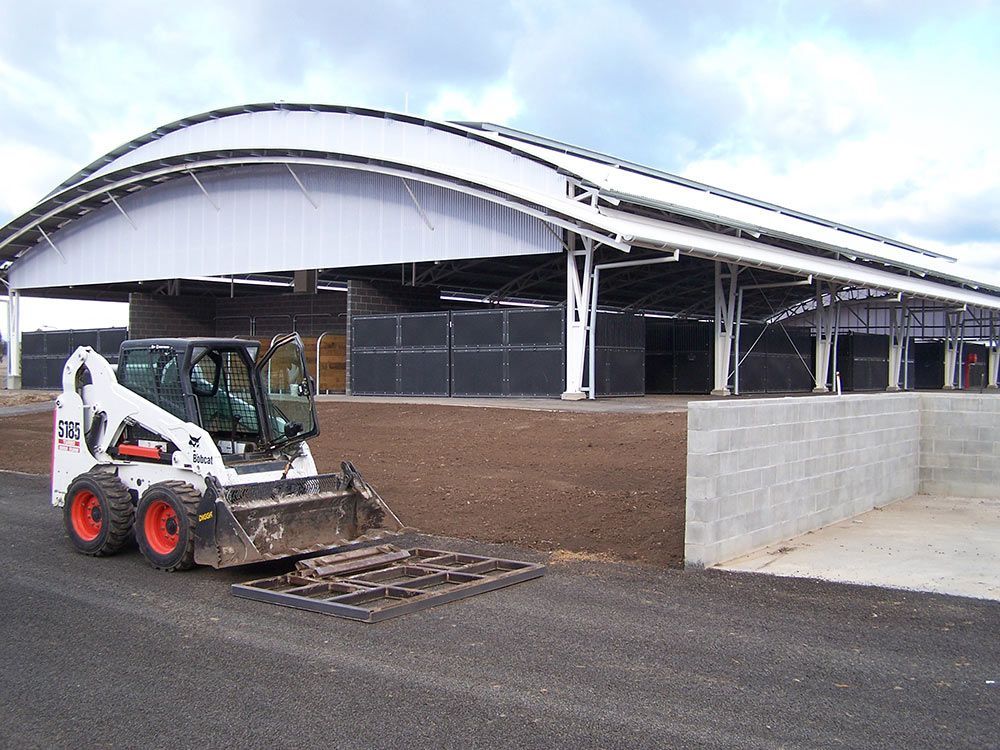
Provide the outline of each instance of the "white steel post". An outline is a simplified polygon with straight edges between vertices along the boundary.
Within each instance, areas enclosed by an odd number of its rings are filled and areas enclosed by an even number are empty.
[[[739,270],[738,264],[727,264],[728,274],[728,291],[725,287],[722,262],[715,261],[714,367],[714,385],[711,395],[718,396],[727,396],[731,394],[728,386],[730,365],[734,336],[734,322]]]
[[[901,390],[900,381],[904,364],[903,354],[906,348],[909,331],[909,313],[905,300],[901,299],[900,306],[889,310],[889,325],[890,329],[889,342],[889,367],[887,391],[894,392]]]
[[[998,314],[994,311],[990,311],[990,334],[988,354],[988,381],[987,388],[991,390],[997,390],[1000,365],[1000,327],[998,327]]]
[[[15,289],[10,289],[8,299],[8,329],[9,333],[6,387],[11,390],[19,390],[21,386],[21,346],[20,313],[19,309],[20,301],[20,292]]]
[[[581,239],[584,247],[583,251],[569,250],[567,254],[566,342],[566,386],[561,398],[568,400],[580,400],[585,398],[583,379],[587,342],[587,330],[589,318],[590,288],[593,260],[593,240],[585,237]],[[584,261],[582,278],[578,261],[582,257]]]
[[[676,262],[680,259],[679,251],[675,251],[673,255],[667,257],[598,264],[593,266],[593,277],[591,287],[591,296],[589,322],[588,351],[589,394],[589,399],[596,399],[596,373],[597,321],[600,280],[601,270]]]
[[[827,384],[830,366],[831,353],[836,347],[839,311],[836,299],[838,290],[836,285],[828,284],[826,288],[830,298],[828,306],[823,304],[824,285],[822,281],[817,283],[815,321],[816,336],[815,351],[814,393],[826,393],[830,391]]]
[[[949,310],[945,312],[946,334],[944,345],[944,359],[943,366],[944,370],[943,389],[952,390],[956,388],[956,372],[960,347],[960,334],[961,324],[964,318],[964,309],[962,310]]]

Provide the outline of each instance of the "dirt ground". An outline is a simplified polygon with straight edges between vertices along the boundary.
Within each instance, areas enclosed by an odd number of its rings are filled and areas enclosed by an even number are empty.
[[[12,390],[0,389],[0,407],[11,406],[17,406],[50,401],[55,398],[55,393],[50,391]]]
[[[427,533],[517,545],[548,551],[560,550],[658,565],[679,565],[683,556],[686,436],[686,414],[563,413],[484,408],[398,404],[325,403],[317,405],[323,433],[310,443],[321,471],[338,471],[340,460],[351,459],[405,522]],[[41,474],[50,471],[50,413],[0,419],[0,468]]]

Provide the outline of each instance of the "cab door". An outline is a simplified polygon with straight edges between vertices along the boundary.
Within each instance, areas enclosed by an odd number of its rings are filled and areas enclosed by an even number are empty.
[[[256,366],[257,379],[261,386],[263,401],[272,445],[277,446],[290,442],[304,440],[319,434],[319,426],[315,411],[313,380],[309,377],[304,354],[304,347],[300,337],[293,333],[278,338]]]

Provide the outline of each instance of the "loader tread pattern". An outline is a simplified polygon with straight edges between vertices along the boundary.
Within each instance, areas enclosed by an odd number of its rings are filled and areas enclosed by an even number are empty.
[[[96,549],[88,550],[77,548],[83,554],[98,557],[111,555],[119,551],[128,540],[134,521],[134,508],[131,495],[128,490],[115,474],[104,471],[94,470],[77,477],[70,487],[70,497],[78,480],[85,479],[97,485],[106,499],[109,512],[105,520],[108,530],[104,543]]]
[[[148,492],[156,488],[169,488],[179,499],[184,510],[184,519],[187,523],[188,532],[183,553],[177,562],[169,565],[158,564],[155,560],[148,556],[146,558],[150,565],[158,570],[173,571],[188,570],[194,566],[195,529],[197,522],[198,510],[202,495],[192,484],[178,480],[167,480],[154,484],[146,491]]]

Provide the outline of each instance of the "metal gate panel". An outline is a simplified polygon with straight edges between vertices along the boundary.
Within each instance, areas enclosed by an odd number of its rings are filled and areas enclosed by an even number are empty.
[[[396,395],[397,391],[396,365],[397,357],[396,351],[385,352],[373,351],[359,351],[355,348],[351,354],[351,373],[352,393],[356,395]]]
[[[508,335],[508,322],[506,310],[489,310],[485,311],[452,312],[452,353],[451,391],[453,396],[478,396],[501,397],[509,394],[508,369],[508,350],[506,346]]]
[[[838,336],[836,368],[840,374],[842,388],[846,391],[880,391],[887,389],[889,364],[888,359],[889,336],[881,334],[870,334],[855,332],[848,332]]]
[[[354,317],[351,322],[351,392],[356,395],[399,395],[448,396],[450,392],[449,312]]]
[[[712,324],[708,323],[679,321],[674,324],[673,336],[674,358],[674,380],[676,393],[701,394],[710,392],[713,386]]]
[[[452,363],[451,386],[453,396],[529,397],[557,397],[564,388],[564,313],[558,308],[452,312]]]
[[[504,311],[507,325],[507,336],[506,343],[510,346],[560,346],[563,340],[564,332],[564,313],[559,307],[548,309],[524,310],[510,310]]]
[[[398,316],[399,326],[399,345],[401,349],[422,349],[447,350],[449,345],[449,313],[440,313],[403,315]]]
[[[645,358],[644,351],[640,349],[606,349],[597,351],[595,366],[597,374],[597,396],[640,396],[645,394]]]
[[[110,362],[117,363],[120,349],[123,342],[129,338],[127,329],[113,329],[100,329],[98,332],[98,351]]]
[[[625,313],[598,313],[597,320],[595,363],[597,396],[640,396],[646,393],[645,355],[646,347],[646,324],[643,316]]]
[[[34,358],[22,357],[22,384],[24,388],[47,388],[48,386],[46,359],[42,358]]]
[[[514,397],[557,397],[562,393],[564,386],[564,357],[562,349],[511,349],[506,351],[508,360],[507,370],[508,374],[506,395]]]
[[[452,350],[464,349],[501,348],[504,342],[504,317],[500,311],[478,311],[466,313],[452,313]]]
[[[352,321],[351,366],[352,393],[359,395],[436,395],[512,397],[555,397],[562,393],[564,382],[564,314],[560,308],[429,313],[355,317]]]
[[[40,388],[45,389],[62,388],[62,371],[68,357],[80,346],[89,346],[113,364],[117,363],[120,344],[127,338],[127,329],[121,328],[29,332],[22,335],[22,383],[25,388]]]
[[[398,395],[450,396],[450,314],[446,312],[430,313],[405,314],[397,316],[399,350],[397,370],[397,391]]]
[[[452,394],[456,396],[496,396],[504,394],[504,351],[500,348],[492,350],[453,350],[451,380]]]
[[[672,352],[662,353],[652,353],[647,351],[645,359],[646,392],[653,394],[675,393],[674,381],[674,356]]]
[[[96,351],[100,352],[99,332],[95,330],[83,331],[74,332],[73,339],[73,343],[74,351],[76,347],[83,346],[89,347]]]
[[[450,371],[448,350],[435,351],[399,351],[398,356],[398,395],[435,396],[448,396]]]
[[[352,326],[352,349],[360,348],[371,349],[383,348],[394,349],[398,347],[397,330],[397,316],[389,315],[387,316],[376,316],[354,317],[351,322]]]
[[[37,357],[43,357],[46,353],[46,336],[43,331],[38,333],[26,333],[22,334],[22,358]]]

